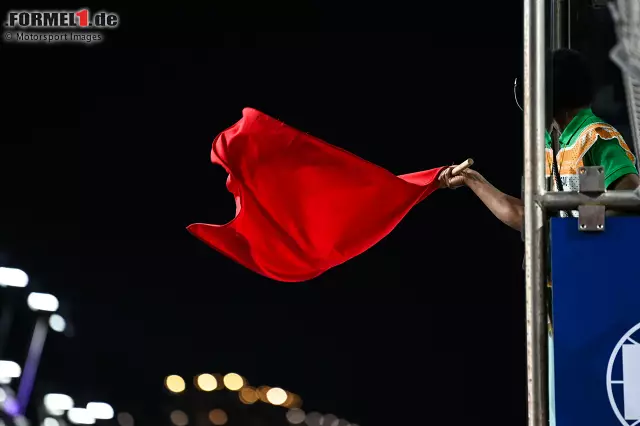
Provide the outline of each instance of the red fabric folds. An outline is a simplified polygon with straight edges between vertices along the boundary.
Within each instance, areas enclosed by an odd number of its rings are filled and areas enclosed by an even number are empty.
[[[308,280],[364,252],[390,233],[411,208],[438,188],[437,176],[443,167],[400,176],[396,176],[378,166],[287,125],[254,109],[244,108],[242,119],[214,138],[211,161],[225,168],[228,173],[227,188],[236,198],[236,217],[226,225],[192,224],[187,228],[192,234],[213,248],[253,271],[278,281],[297,282]]]

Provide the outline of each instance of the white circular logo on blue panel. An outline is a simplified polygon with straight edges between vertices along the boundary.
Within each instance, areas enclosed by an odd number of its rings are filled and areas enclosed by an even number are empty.
[[[628,331],[617,343],[610,357],[608,364],[606,382],[609,401],[612,408],[616,416],[622,425],[627,426],[635,426],[640,425],[640,323]],[[614,365],[619,365],[622,367],[616,370],[616,377],[612,377],[613,373]],[[614,396],[614,389],[617,391]]]

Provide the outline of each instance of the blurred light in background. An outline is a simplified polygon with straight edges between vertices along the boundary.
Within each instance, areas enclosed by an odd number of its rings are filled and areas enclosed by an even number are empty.
[[[43,293],[36,293],[34,292],[29,294],[27,301],[28,306],[34,311],[38,311],[55,312],[59,307],[59,303],[57,298],[51,294]]]
[[[248,385],[248,381],[236,373],[229,373],[223,376],[219,374],[202,373],[194,377],[193,381],[196,388],[204,392],[225,389],[238,392],[238,398],[243,404],[250,405],[259,401],[288,409],[287,418],[291,424],[300,424],[311,421],[308,426],[349,426],[348,422],[340,422],[336,416],[330,415],[325,419],[321,414],[313,413],[306,415],[302,408],[303,400],[297,395],[277,387],[261,386],[257,388]],[[165,378],[165,387],[173,393],[181,393],[187,388],[184,379],[178,375],[170,375]],[[227,414],[222,410],[216,409],[208,413],[209,421],[215,425],[225,425],[228,421]],[[189,419],[186,413],[176,410],[171,413],[171,421],[176,426],[187,426]],[[129,422],[118,416],[119,426],[135,426],[131,417]],[[198,417],[196,423],[200,426],[202,418]]]
[[[186,426],[188,423],[188,416],[183,411],[179,410],[174,410],[170,415],[171,422],[176,426]]]
[[[58,416],[62,415],[64,411],[71,410],[69,409],[73,408],[74,403],[73,399],[69,396],[64,394],[50,393],[52,394],[46,394],[43,401],[46,410],[49,414]]]
[[[49,319],[49,325],[51,329],[57,332],[64,332],[64,331],[66,327],[66,322],[63,317],[57,314],[52,314]]]
[[[295,408],[301,408],[302,406],[302,400],[298,395],[288,392],[287,393],[287,399],[282,405],[283,407],[292,409]]]
[[[269,386],[260,386],[257,390],[257,395],[260,401],[267,403],[269,402],[267,396],[268,391],[271,389]]]
[[[168,390],[174,393],[179,393],[184,391],[186,386],[185,385],[185,381],[180,376],[176,375],[171,375],[165,378],[165,385]]]
[[[7,385],[11,383],[12,379],[13,378],[5,377],[0,377],[0,384],[2,384]]]
[[[213,375],[209,374],[201,374],[196,377],[196,383],[197,388],[203,391],[208,392],[218,389],[218,381]]]
[[[87,409],[83,408],[72,408],[67,412],[67,416],[70,422],[75,424],[88,425],[95,423],[95,420],[91,415]]]
[[[344,419],[341,419],[336,422],[334,422],[334,426],[350,426],[350,423]]]
[[[132,415],[126,412],[118,413],[117,420],[120,426],[134,426],[135,423]]]
[[[89,413],[94,419],[103,420],[108,420],[113,419],[114,415],[114,411],[111,405],[103,402],[89,402],[86,408]]]
[[[26,417],[25,417],[22,415],[17,415],[13,418],[13,422],[15,423],[15,426],[30,426],[30,424]]]
[[[239,375],[235,373],[230,373],[225,375],[223,380],[224,384],[227,388],[232,391],[237,391],[241,389],[244,385],[244,379]]]
[[[4,403],[7,398],[7,395],[4,389],[0,388],[0,403]]]
[[[42,424],[42,426],[59,426],[59,421],[54,418],[48,417],[46,418],[45,418]]]
[[[267,393],[267,398],[268,402],[274,405],[280,405],[284,404],[287,399],[287,392],[280,388],[271,388]]]
[[[20,413],[20,406],[17,400],[11,395],[7,395],[3,405],[4,412],[12,416],[14,416],[14,421],[18,423],[16,418],[15,417],[19,415]]]
[[[0,360],[0,377],[5,378],[17,378],[21,376],[22,371],[20,366],[16,362],[4,360]]]
[[[27,287],[29,280],[28,275],[23,271],[19,269],[3,267],[0,267],[0,286],[7,287]]]
[[[301,424],[305,422],[306,416],[305,412],[300,409],[292,409],[287,412],[286,417],[290,424]]]
[[[323,417],[320,413],[314,412],[312,412],[307,415],[305,420],[307,425],[310,426],[323,426]]]
[[[327,414],[323,416],[321,423],[324,426],[336,426],[338,419],[335,415],[331,414]]]
[[[256,389],[252,388],[253,387],[246,386],[241,389],[238,395],[241,402],[248,405],[253,404],[259,400],[258,395]]]
[[[209,412],[209,419],[213,425],[220,426],[224,425],[228,422],[228,417],[224,410],[219,409],[215,409]]]

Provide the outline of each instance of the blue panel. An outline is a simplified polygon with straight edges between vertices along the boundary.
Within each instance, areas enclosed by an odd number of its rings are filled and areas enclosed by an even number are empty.
[[[551,225],[553,297],[554,322],[556,418],[558,426],[603,426],[632,425],[639,419],[634,412],[634,401],[640,404],[640,368],[636,374],[632,368],[637,360],[630,357],[637,352],[622,347],[640,342],[640,237],[640,217],[607,217],[605,232],[587,233],[578,231],[577,219],[553,218]],[[623,372],[623,351],[626,370]]]

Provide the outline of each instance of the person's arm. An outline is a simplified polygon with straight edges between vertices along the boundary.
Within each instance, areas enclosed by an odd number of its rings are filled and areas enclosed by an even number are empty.
[[[638,175],[633,173],[625,175],[616,180],[611,184],[610,189],[617,190],[634,190],[640,187],[640,179]]]
[[[504,193],[496,188],[479,173],[474,170],[468,170],[464,175],[464,182],[476,195],[491,212],[501,221],[517,231],[521,231],[524,214],[524,205],[522,200]]]
[[[633,190],[638,189],[640,192],[640,179],[637,174],[630,173],[621,177],[616,180],[610,185],[609,189],[616,190]],[[629,212],[612,210],[606,209],[606,216],[624,216],[629,214]]]
[[[481,174],[474,170],[468,169],[458,176],[451,176],[452,167],[445,170],[440,177],[441,186],[453,188],[464,185],[470,188],[493,214],[501,221],[515,230],[521,231],[522,227],[524,212],[524,206],[522,200],[503,193],[486,180]]]
[[[592,165],[603,166],[605,173],[605,188],[608,190],[634,190],[640,186],[640,181],[637,170],[634,163],[634,157],[628,150],[627,145],[615,138],[606,139],[599,137],[586,154],[586,165]]]

